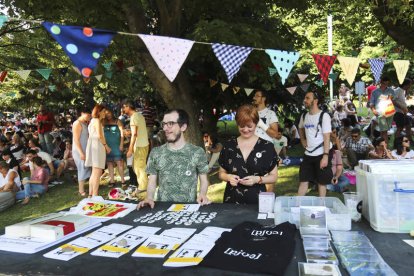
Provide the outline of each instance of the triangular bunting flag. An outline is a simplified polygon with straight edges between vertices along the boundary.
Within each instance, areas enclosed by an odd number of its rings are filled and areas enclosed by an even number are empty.
[[[328,80],[328,76],[331,69],[336,59],[336,56],[322,55],[316,54],[312,54],[312,56],[314,60],[322,79],[325,84],[326,84]]]
[[[28,77],[31,72],[31,70],[21,70],[19,71],[15,71],[15,73],[19,75],[22,79],[26,81]]]
[[[50,91],[54,92],[56,89],[56,85],[49,85],[48,88]]]
[[[318,87],[322,87],[324,83],[325,82],[321,79],[318,80],[314,82]]]
[[[297,88],[297,86],[293,86],[295,87],[287,87],[286,89],[292,96],[294,94]]]
[[[300,52],[294,52],[268,49],[264,51],[269,55],[271,60],[273,64],[277,70],[281,79],[281,83],[284,84],[289,75],[291,70],[298,60],[300,56]]]
[[[376,58],[374,59],[368,59],[368,63],[370,64],[372,73],[373,73],[374,77],[376,83],[379,83],[381,77],[385,62],[385,60],[381,58]]]
[[[236,94],[239,92],[240,88],[241,87],[233,87],[233,93]]]
[[[396,70],[397,77],[399,81],[400,84],[402,84],[408,71],[409,65],[409,60],[393,60],[393,63]]]
[[[63,76],[65,76],[66,75],[68,71],[68,67],[63,67],[65,68],[60,68],[58,69],[60,74]]]
[[[308,91],[310,84],[308,83],[306,83],[301,85],[300,84],[300,88],[306,93]]]
[[[329,79],[333,80],[331,81],[336,81],[337,77],[338,79],[339,73],[332,73],[328,75]]]
[[[79,26],[67,26],[46,22],[41,23],[44,27],[61,46],[76,67],[78,67],[81,73],[85,77],[89,77],[98,63],[99,59],[106,48],[107,48],[115,34],[113,31],[103,30]]]
[[[28,90],[30,94],[32,94],[33,96],[33,94],[35,90],[36,89],[32,89]]]
[[[7,76],[8,71],[7,73],[7,71],[1,71],[0,74],[0,82],[4,82]]]
[[[92,78],[83,78],[83,79],[85,83],[89,83],[91,79]]]
[[[276,68],[268,67],[268,69],[270,76],[272,76],[277,73],[277,72]]]
[[[6,15],[2,15],[1,13],[0,18],[0,29],[2,27],[4,23],[8,21],[8,17]]]
[[[247,58],[250,53],[253,49],[249,47],[244,47],[240,46],[230,45],[214,43],[212,46],[213,51],[220,62],[222,66],[226,73],[226,75],[230,83],[237,72],[238,72],[241,66]]]
[[[211,87],[215,86],[218,82],[218,81],[210,79],[209,78],[210,86]]]
[[[354,57],[349,57],[339,56],[337,57],[341,67],[346,79],[351,87],[355,79],[355,77],[357,73],[360,61],[358,58]]]
[[[77,85],[79,85],[80,81],[81,80],[76,80],[74,83]]]
[[[109,79],[111,79],[113,74],[114,73],[110,71],[106,71],[108,72],[105,72],[105,76]]]
[[[135,66],[130,66],[132,67],[128,67],[127,70],[132,73],[134,70]]]
[[[298,77],[301,83],[308,77],[308,74],[297,74]]]
[[[96,75],[95,78],[99,81],[101,81],[102,77],[102,73],[101,75]]]
[[[77,74],[81,75],[81,73],[79,69],[75,66],[72,66],[72,67]]]
[[[251,96],[250,95],[253,91],[255,89],[248,88],[244,88],[245,91],[247,96]]]
[[[226,90],[229,85],[227,84],[221,83],[221,87],[223,92]]]
[[[157,64],[160,69],[171,82],[173,82],[187,57],[194,43],[194,41],[183,39],[167,37],[150,35],[145,35],[139,34],[138,36],[142,39],[149,51],[151,55]]]
[[[108,63],[103,63],[102,65],[105,69],[106,71],[110,71],[111,70],[112,62],[106,62]]]
[[[44,79],[48,80],[52,71],[52,69],[36,69],[37,72],[42,75]]]

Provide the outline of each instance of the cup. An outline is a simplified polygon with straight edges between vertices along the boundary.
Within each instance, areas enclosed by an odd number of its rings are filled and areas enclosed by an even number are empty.
[[[361,215],[359,211],[358,210],[358,205],[361,200],[359,195],[355,192],[346,192],[344,193],[343,193],[345,204],[349,211],[352,221],[354,221],[356,222],[361,220]]]

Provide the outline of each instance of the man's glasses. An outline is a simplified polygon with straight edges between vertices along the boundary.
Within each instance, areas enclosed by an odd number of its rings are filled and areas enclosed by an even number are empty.
[[[169,121],[167,122],[162,122],[161,125],[163,129],[164,127],[165,126],[166,126],[170,128],[176,124],[178,124],[178,122]]]

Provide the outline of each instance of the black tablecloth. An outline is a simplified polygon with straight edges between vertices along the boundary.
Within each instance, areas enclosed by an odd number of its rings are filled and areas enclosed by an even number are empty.
[[[184,268],[168,268],[161,266],[166,259],[150,258],[140,258],[130,257],[133,251],[117,259],[93,256],[87,253],[77,257],[67,262],[45,258],[43,254],[57,247],[57,245],[35,254],[25,254],[0,251],[0,273],[31,275],[113,275],[199,275],[244,275],[236,272],[213,269],[199,266]],[[358,223],[353,223],[353,230],[363,230],[384,259],[399,275],[412,275],[412,270],[414,266],[414,249],[401,240],[410,238],[408,234],[386,234],[373,231],[365,220]],[[257,220],[257,206],[225,204],[212,204],[200,207],[200,211],[211,212],[216,211],[219,215],[208,224],[197,224],[189,226],[180,225],[175,227],[197,228],[198,232],[206,226],[214,226],[231,228],[243,221],[257,221],[263,224],[274,224],[273,219]],[[135,227],[141,224],[132,221],[147,213],[162,210],[166,211],[172,203],[157,203],[154,209],[145,208],[131,213],[126,217],[106,222],[103,224],[109,224],[113,222],[127,224]],[[286,275],[298,275],[297,263],[306,261],[300,236],[297,230],[295,254],[286,271]],[[142,224],[141,225],[161,227],[163,231],[176,225],[172,224],[167,225],[164,221],[158,221],[152,224]],[[343,275],[348,274],[341,268]]]

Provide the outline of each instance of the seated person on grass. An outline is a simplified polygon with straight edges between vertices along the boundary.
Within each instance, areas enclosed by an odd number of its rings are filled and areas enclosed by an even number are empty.
[[[348,161],[352,169],[358,165],[359,160],[367,159],[369,151],[374,149],[370,139],[369,138],[361,136],[361,131],[358,127],[351,130],[351,136],[346,139],[344,149],[347,155]]]
[[[28,151],[27,151],[26,155],[29,160],[29,166],[31,171],[33,170],[32,159],[37,156],[41,158],[47,164],[47,168],[49,172],[49,181],[54,180],[58,180],[62,173],[64,168],[65,164],[63,161],[54,159],[51,155],[46,152],[40,151],[41,152],[37,152],[34,150],[30,150]]]
[[[383,137],[379,137],[374,140],[373,144],[375,148],[371,151],[368,154],[369,159],[395,159],[392,155],[390,150],[387,149],[387,144],[384,138]]]
[[[350,184],[348,178],[343,175],[342,176],[343,168],[342,159],[342,155],[340,150],[333,150],[333,154],[331,164],[332,162],[332,167],[333,177],[331,183],[326,186],[326,189],[333,192],[344,192],[348,190],[348,185]]]
[[[21,190],[21,183],[20,178],[16,171],[10,168],[8,164],[4,161],[0,161],[0,211],[4,210],[14,204],[15,200],[15,193]]]
[[[273,141],[274,147],[278,156],[282,159],[285,159],[287,156],[287,150],[288,142],[287,137],[283,136],[282,133],[282,129],[280,128],[279,127],[275,138],[273,138]]]
[[[25,177],[23,180],[24,190],[16,193],[16,200],[24,199],[22,203],[23,205],[29,203],[31,197],[37,197],[41,194],[44,194],[48,189],[48,184],[49,174],[47,170],[43,166],[43,160],[38,156],[34,156],[36,157],[32,157],[33,168],[30,179]]]

